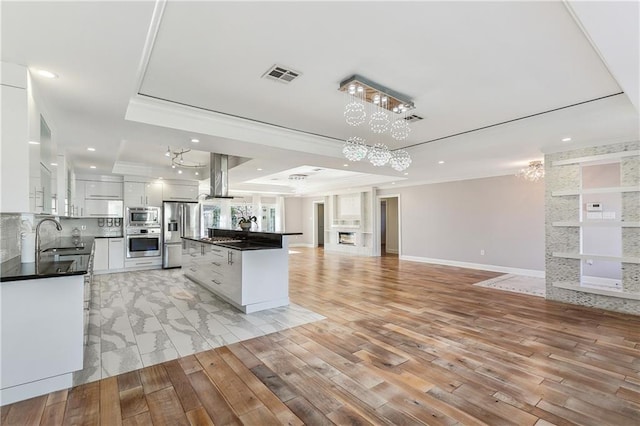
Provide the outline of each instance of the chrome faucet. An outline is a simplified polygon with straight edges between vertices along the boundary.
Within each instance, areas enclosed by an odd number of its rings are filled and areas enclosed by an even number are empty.
[[[36,274],[40,273],[39,272],[40,254],[41,249],[40,246],[41,242],[40,235],[40,228],[43,223],[47,221],[50,221],[56,224],[56,228],[58,231],[62,231],[62,225],[56,220],[52,218],[45,218],[40,221],[36,227],[35,248],[35,258]]]

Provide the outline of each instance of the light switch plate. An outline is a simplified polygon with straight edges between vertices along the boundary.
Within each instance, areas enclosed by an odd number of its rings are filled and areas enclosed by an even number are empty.
[[[617,218],[616,217],[616,213],[611,211],[607,212],[603,212],[603,219],[609,219],[609,220]]]

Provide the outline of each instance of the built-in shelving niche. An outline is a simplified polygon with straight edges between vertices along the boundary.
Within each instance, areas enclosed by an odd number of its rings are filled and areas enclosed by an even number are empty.
[[[555,288],[623,299],[640,300],[640,284],[634,271],[639,269],[640,259],[640,149],[615,152],[552,161],[549,176],[555,181],[547,182],[554,188],[550,192],[548,213],[551,227],[547,238],[556,249],[549,253],[547,275],[551,286]],[[597,303],[589,302],[589,304],[607,308],[607,302],[601,300]],[[566,300],[580,300],[569,296]]]

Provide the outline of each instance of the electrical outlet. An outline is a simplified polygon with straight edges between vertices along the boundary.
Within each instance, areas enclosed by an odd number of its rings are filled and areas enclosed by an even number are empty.
[[[480,255],[484,256],[485,254],[485,250],[483,249],[480,250]]]

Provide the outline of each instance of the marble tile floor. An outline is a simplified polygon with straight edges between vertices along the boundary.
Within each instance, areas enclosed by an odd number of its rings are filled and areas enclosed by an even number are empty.
[[[245,315],[200,286],[184,277],[180,269],[129,272],[94,276],[90,306],[89,325],[89,340],[85,348],[84,369],[74,374],[74,386],[112,376],[206,350],[324,319],[324,317],[295,304]]]
[[[545,283],[545,279],[533,277],[507,274],[501,276],[474,284],[477,286],[491,288],[499,290],[507,291],[531,295],[539,297],[545,297],[546,293]]]

